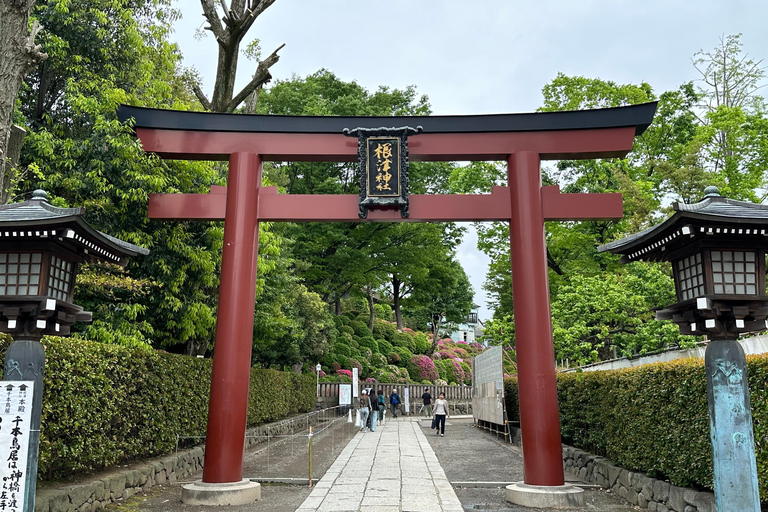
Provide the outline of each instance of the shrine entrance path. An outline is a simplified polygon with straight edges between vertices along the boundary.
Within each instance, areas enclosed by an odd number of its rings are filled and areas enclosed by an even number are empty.
[[[476,487],[465,482],[510,482],[522,480],[522,460],[520,449],[485,431],[473,427],[471,418],[449,418],[445,438],[434,436],[427,420],[402,417],[395,421],[391,421],[375,433],[361,434],[344,422],[330,435],[315,437],[313,441],[313,462],[315,478],[321,478],[347,445],[355,444],[354,453],[370,450],[373,436],[380,436],[388,429],[420,430],[437,459],[453,489],[464,511],[486,510],[504,512],[530,512],[537,510],[506,503],[504,486]],[[272,445],[268,453],[262,448],[245,454],[245,477],[253,477],[266,475],[287,478],[307,478],[306,450],[303,456],[299,456],[298,440],[292,448],[290,441]],[[185,481],[156,487],[147,495],[135,497],[123,503],[110,506],[106,509],[115,512],[212,512],[212,508],[186,505],[181,502],[181,484],[199,479],[201,475],[195,475]],[[262,485],[262,501],[250,505],[226,508],[238,512],[250,511],[293,512],[302,506],[311,491],[306,485]],[[590,489],[586,491],[587,507],[571,511],[589,511],[628,512],[637,510],[615,496],[602,490]],[[409,510],[405,507],[393,510]]]

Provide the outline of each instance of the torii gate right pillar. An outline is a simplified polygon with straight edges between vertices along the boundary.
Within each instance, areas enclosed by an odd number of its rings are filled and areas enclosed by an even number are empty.
[[[532,152],[516,152],[508,158],[508,172],[511,210],[510,233],[513,296],[520,299],[514,302],[521,429],[523,450],[527,446],[536,448],[526,452],[523,459],[525,484],[543,486],[564,486],[558,403],[551,328],[548,277],[539,154]]]

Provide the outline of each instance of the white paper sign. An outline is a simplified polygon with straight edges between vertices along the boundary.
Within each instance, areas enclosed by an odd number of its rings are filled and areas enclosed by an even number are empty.
[[[2,381],[2,387],[0,391],[0,458],[0,482],[3,486],[0,490],[0,511],[6,512],[21,512],[25,507],[24,503],[27,462],[31,424],[32,401],[34,386],[34,381]]]
[[[339,389],[339,405],[351,405],[351,396],[352,384],[340,384]]]
[[[358,369],[359,368],[355,367],[352,370],[352,375],[353,373],[352,380],[353,378],[352,385],[352,389],[353,397],[357,398],[358,396],[359,398],[358,381]]]
[[[404,391],[404,397],[405,411],[406,413],[410,413],[410,405],[409,392],[409,388],[405,386]]]

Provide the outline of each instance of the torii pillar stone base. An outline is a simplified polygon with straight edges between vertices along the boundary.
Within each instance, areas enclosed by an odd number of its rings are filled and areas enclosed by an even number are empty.
[[[229,483],[207,483],[199,481],[182,486],[182,502],[188,505],[209,506],[228,506],[245,505],[253,503],[261,499],[261,487],[259,483],[245,479],[239,482]]]

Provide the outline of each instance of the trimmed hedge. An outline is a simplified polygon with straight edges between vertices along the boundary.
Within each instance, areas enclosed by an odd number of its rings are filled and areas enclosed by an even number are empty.
[[[134,459],[154,457],[170,453],[176,448],[176,436],[204,436],[206,430],[212,361],[151,350],[125,347],[57,337],[45,337],[46,361],[38,473],[40,479],[49,480],[101,469]],[[248,411],[248,426],[254,426],[313,409],[316,391],[314,374],[301,375],[261,369],[251,369]],[[10,339],[0,340],[0,357],[4,358]]]
[[[629,470],[643,472],[657,478],[668,478],[673,485],[713,489],[713,477],[704,361],[700,359],[688,359],[619,370],[558,374],[557,381],[561,428],[564,443],[606,457],[616,464]],[[768,356],[749,356],[747,362],[761,502],[768,502]],[[516,378],[506,378],[505,383],[506,406],[510,420],[520,421]]]

